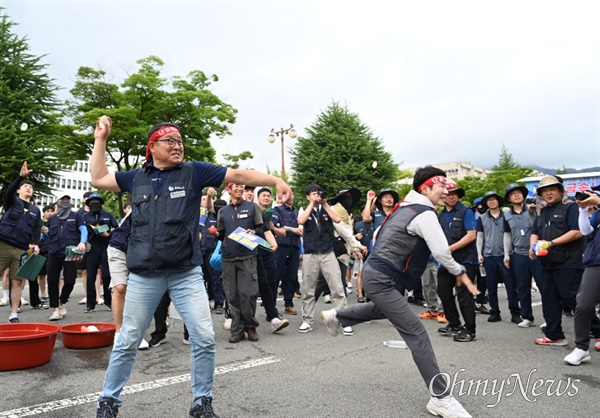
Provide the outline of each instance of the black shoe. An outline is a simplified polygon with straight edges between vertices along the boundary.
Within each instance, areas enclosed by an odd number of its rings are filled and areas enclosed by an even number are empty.
[[[215,413],[212,407],[212,398],[208,397],[201,397],[202,403],[194,406],[189,412],[189,418],[219,418]]]
[[[413,303],[415,302],[415,298],[412,296],[408,296],[407,301],[409,303]]]
[[[520,315],[515,313],[512,313],[511,316],[511,322],[516,323],[514,324],[518,324],[523,321]]]
[[[245,339],[245,335],[243,332],[240,334],[232,334],[229,339],[229,343],[238,343],[243,340]]]
[[[33,310],[34,309],[49,309],[49,306],[47,304],[43,303],[38,303],[40,304],[33,305],[31,306]]]
[[[478,312],[482,314],[489,315],[490,313],[489,309],[484,305],[483,304],[478,307],[475,308],[476,312]]]
[[[150,347],[156,347],[160,346],[165,337],[152,337],[148,343]]]
[[[424,299],[420,298],[415,298],[414,303],[416,305],[420,307],[424,304]]]
[[[222,314],[224,313],[223,306],[221,305],[215,305],[214,310],[215,314]]]
[[[84,309],[84,313],[91,313],[95,312],[95,308],[94,307],[90,308],[91,307],[87,307]]]
[[[492,312],[488,318],[487,321],[490,322],[498,322],[502,320],[500,313],[496,312]]]
[[[118,407],[113,404],[113,401],[107,400],[109,401],[104,401],[100,402],[99,406],[97,409],[97,418],[113,418],[117,417],[118,413]]]
[[[441,335],[446,336],[453,336],[457,334],[461,331],[462,328],[460,326],[456,327],[455,327],[448,325],[446,326],[438,329],[438,331]]]
[[[563,312],[563,317],[572,318],[574,318],[574,314],[573,311],[570,310],[568,311]]]
[[[475,334],[471,332],[467,329],[463,327],[458,334],[454,335],[453,340],[459,342],[467,342],[474,341],[476,338]]]

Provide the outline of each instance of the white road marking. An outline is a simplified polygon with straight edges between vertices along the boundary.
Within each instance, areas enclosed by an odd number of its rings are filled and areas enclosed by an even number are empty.
[[[53,411],[80,405],[96,402],[101,392],[98,392],[65,399],[53,401],[41,404],[0,412],[0,417],[7,418],[17,418],[38,415]],[[191,378],[190,374],[182,374],[184,375],[175,376],[137,384],[124,387],[122,394],[132,394],[186,382],[189,382]],[[215,375],[224,374],[261,366],[281,361],[282,360],[274,357],[266,357],[262,358],[218,367],[215,370]]]

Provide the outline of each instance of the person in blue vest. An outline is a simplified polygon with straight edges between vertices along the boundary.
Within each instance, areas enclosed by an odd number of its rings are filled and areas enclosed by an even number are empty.
[[[218,418],[212,406],[212,395],[216,358],[215,338],[207,295],[201,268],[202,260],[199,232],[200,200],[204,187],[217,187],[224,182],[235,182],[241,184],[263,184],[275,187],[285,201],[290,190],[283,180],[257,171],[232,169],[198,161],[184,162],[184,142],[178,127],[170,123],[162,123],[149,128],[145,167],[126,172],[109,172],[106,163],[106,143],[112,127],[110,117],[98,118],[94,134],[95,141],[91,159],[91,176],[94,187],[117,192],[130,192],[133,196],[132,226],[127,255],[127,266],[130,272],[121,335],[113,349],[97,405],[97,418],[115,418],[122,403],[120,395],[131,373],[138,347],[147,330],[154,312],[165,292],[169,292],[170,297],[188,329],[190,336],[192,370],[191,379],[193,399],[189,417]]]
[[[426,329],[403,295],[396,290],[395,282],[400,282],[405,288],[413,288],[415,283],[419,281],[431,255],[456,278],[457,283],[467,288],[469,292],[476,294],[477,290],[466,273],[466,268],[454,260],[434,208],[443,205],[447,193],[445,171],[432,166],[417,169],[413,182],[413,190],[409,192],[402,204],[396,205],[379,228],[372,251],[363,268],[363,285],[370,299],[368,303],[356,304],[348,308],[323,311],[321,316],[329,333],[334,336],[338,336],[340,327],[351,326],[368,321],[387,318],[397,330],[408,346],[431,397],[426,407],[431,414],[446,417],[458,417],[467,418],[471,416],[451,394],[452,385],[441,372]],[[402,415],[416,415],[406,412]]]
[[[54,309],[49,321],[57,321],[62,319],[68,314],[65,306],[73,290],[77,276],[77,263],[72,261],[65,261],[67,246],[76,247],[78,252],[83,254],[86,248],[85,244],[87,240],[88,232],[81,213],[72,209],[70,196],[64,195],[56,202],[56,213],[48,219],[48,236],[49,240],[48,249],[48,288],[50,299],[50,307]],[[59,295],[59,288],[61,271],[64,272],[64,283]]]
[[[45,205],[42,210],[42,221],[40,245],[40,254],[47,257],[48,249],[48,220],[54,213],[55,209],[55,205]],[[48,306],[49,297],[48,299],[47,280],[47,261],[42,268],[38,276],[38,281],[39,287],[41,308],[45,310]],[[30,285],[30,301],[32,296],[32,290]]]
[[[486,300],[487,284],[485,275],[482,275],[483,267],[481,267],[477,272],[476,283],[477,287],[480,292],[475,299],[475,308],[476,312],[482,314],[489,315],[490,313],[489,309],[485,306]],[[482,205],[483,196],[475,198],[471,207],[474,212],[477,223],[479,220],[480,216],[487,212],[487,208]]]
[[[565,190],[560,180],[554,176],[543,176],[535,193],[543,199],[546,204],[536,217],[531,231],[529,257],[536,258],[533,248],[538,241],[545,242],[548,247],[548,255],[538,257],[544,272],[543,285],[540,289],[542,300],[542,309],[546,325],[544,329],[544,337],[535,340],[535,344],[549,346],[566,346],[567,342],[562,327],[562,304],[576,306],[576,297],[581,281],[584,268],[583,259],[585,240],[579,229],[579,213],[578,206],[573,202],[564,198]]]
[[[300,249],[303,232],[303,228],[298,224],[298,211],[293,207],[294,197],[292,193],[291,199],[287,203],[274,207],[272,217],[273,229],[278,246],[278,250],[275,254],[276,262],[277,277],[273,284],[272,290],[274,298],[277,298],[278,289],[280,282],[283,289],[284,304],[285,308],[284,312],[289,315],[297,315],[293,301],[296,290],[299,288],[298,275],[301,254]]]
[[[448,181],[446,185],[448,193],[444,200],[444,208],[440,211],[438,218],[447,240],[453,258],[465,268],[466,273],[471,281],[475,282],[476,272],[478,268],[478,263],[476,243],[476,228],[477,224],[472,209],[462,204],[459,200],[465,196],[465,190],[460,188],[453,182]],[[448,325],[437,330],[441,335],[453,336],[454,341],[463,342],[469,342],[476,339],[475,303],[473,296],[465,286],[458,286],[455,275],[451,274],[446,267],[440,266],[437,274],[438,280],[438,293]],[[461,326],[460,316],[456,304],[456,299],[465,325]]]
[[[119,226],[113,214],[103,209],[104,200],[98,193],[93,193],[86,199],[85,204],[91,209],[88,211],[81,212],[84,221],[88,228],[89,243],[91,247],[86,259],[87,282],[86,297],[86,307],[83,312],[89,313],[95,311],[96,303],[96,292],[95,283],[98,270],[101,269],[104,297],[104,304],[110,311],[112,308],[112,299],[110,291],[110,275],[107,251],[112,231]],[[101,232],[98,227],[106,229]]]
[[[256,311],[256,302],[259,292],[257,272],[257,248],[251,249],[228,237],[238,228],[257,235],[262,233],[264,227],[262,213],[257,203],[244,200],[244,185],[233,182],[230,186],[230,203],[219,211],[217,228],[222,245],[222,278],[232,320],[229,343],[238,343],[245,339],[246,332],[250,341],[258,341],[257,328],[259,324],[255,317]]]
[[[210,259],[217,245],[218,237],[208,231],[212,227],[216,228],[218,211],[228,203],[221,199],[219,199],[213,202],[213,198],[216,192],[214,188],[209,188],[206,195],[202,195],[201,205],[206,211],[205,217],[201,217],[201,233],[201,248],[203,260],[202,266],[204,277],[206,277],[210,294],[214,303],[214,310],[216,314],[223,314],[224,310],[225,297],[221,273],[213,268],[210,264]]]
[[[34,191],[33,183],[25,179],[33,170],[28,169],[26,160],[22,166],[19,176],[15,180],[6,190],[4,200],[4,214],[0,220],[0,273],[4,273],[5,269],[10,268],[9,279],[11,310],[8,320],[12,323],[19,323],[18,311],[21,300],[24,279],[17,277],[16,274],[19,269],[22,254],[31,249],[34,254],[39,254],[39,243],[41,236],[41,214],[39,208],[31,203]]]

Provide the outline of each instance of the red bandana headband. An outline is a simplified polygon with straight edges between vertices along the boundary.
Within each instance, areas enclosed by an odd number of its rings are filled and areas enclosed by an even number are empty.
[[[167,126],[160,129],[151,134],[149,138],[146,153],[146,165],[151,160],[152,156],[150,150],[150,144],[156,141],[162,137],[170,133],[175,133],[180,134],[179,130],[175,127],[171,126]]]
[[[437,183],[438,183],[446,182],[446,177],[439,175],[438,176],[434,176],[430,178],[420,185],[417,190],[420,193],[424,186],[426,186],[430,187]]]

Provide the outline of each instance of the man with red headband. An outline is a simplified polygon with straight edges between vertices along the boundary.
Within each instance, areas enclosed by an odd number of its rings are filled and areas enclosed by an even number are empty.
[[[451,394],[451,386],[440,371],[427,331],[402,294],[396,290],[395,283],[399,283],[406,288],[413,288],[420,279],[431,253],[448,272],[456,277],[458,286],[466,286],[470,292],[476,294],[478,290],[467,275],[465,267],[453,260],[447,241],[437,217],[435,208],[444,204],[444,199],[447,195],[445,171],[432,166],[417,169],[414,177],[413,189],[400,204],[396,205],[383,222],[378,232],[374,247],[363,268],[363,286],[371,301],[346,308],[323,311],[321,316],[329,332],[334,336],[338,335],[340,327],[352,326],[367,321],[386,318],[394,325],[413,353],[413,358],[432,397],[426,407],[430,413],[444,417],[472,417]]]
[[[129,192],[133,194],[132,227],[127,256],[127,266],[130,271],[121,335],[113,349],[105,377],[103,390],[98,400],[97,417],[106,418],[116,417],[122,402],[119,396],[130,375],[138,347],[146,332],[154,312],[166,290],[189,330],[192,356],[191,383],[194,398],[189,417],[218,418],[212,407],[212,391],[216,357],[214,333],[201,266],[202,258],[199,234],[200,199],[204,188],[210,186],[217,187],[226,181],[241,184],[261,184],[275,187],[285,201],[292,194],[284,180],[256,171],[232,169],[198,161],[184,162],[184,142],[177,126],[167,123],[153,126],[149,132],[145,167],[127,172],[109,172],[106,163],[106,143],[112,128],[112,120],[103,116],[97,121],[94,134],[95,140],[91,161],[91,176],[94,187],[117,192]]]

